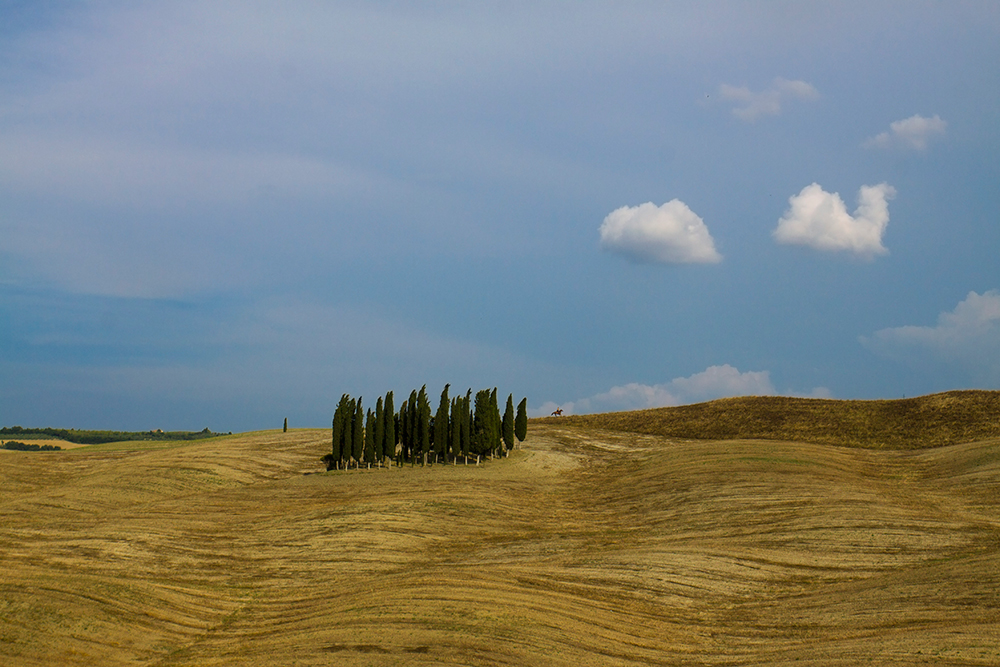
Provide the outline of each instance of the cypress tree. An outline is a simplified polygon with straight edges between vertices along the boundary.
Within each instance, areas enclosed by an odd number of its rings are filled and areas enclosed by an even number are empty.
[[[332,438],[332,443],[331,452],[329,452],[322,457],[322,461],[325,463],[327,472],[336,466],[335,460],[336,461],[334,452],[336,448],[336,442],[334,438]],[[331,432],[335,430],[336,420],[336,413],[332,422]]]
[[[330,461],[325,468],[332,471],[340,459],[340,430],[341,426],[340,421],[340,403],[337,403],[337,407],[333,410],[333,422],[330,426]]]
[[[504,414],[502,420],[502,438],[505,450],[510,451],[514,445],[514,407],[511,393],[508,397]]]
[[[287,433],[288,427],[288,422],[287,418],[288,417],[284,418],[283,431],[285,433]]]
[[[345,395],[342,419],[341,444],[341,456],[342,468],[346,469],[350,462],[352,454],[353,432],[353,424],[356,401],[346,394]]]
[[[381,465],[383,458],[385,429],[384,410],[383,398],[380,396],[377,400],[375,414],[374,413],[373,440],[374,459]]]
[[[411,392],[408,402],[407,423],[407,429],[409,437],[408,450],[411,466],[415,465],[415,458],[419,447],[418,416],[418,397],[417,390],[413,389]]]
[[[517,415],[516,413],[514,432],[516,437],[519,442],[523,442],[525,440],[527,433],[526,397],[524,397],[517,407]]]
[[[395,451],[397,442],[396,417],[393,404],[393,392],[389,391],[386,395],[384,410],[385,423],[384,430],[383,455],[387,460],[390,466],[395,455]]]
[[[341,439],[341,460],[345,469],[351,458],[352,451],[353,425],[354,413],[356,405],[356,401],[345,393],[341,422],[342,420]]]
[[[471,408],[471,387],[463,399],[462,414],[461,443],[461,452],[467,466],[471,447],[472,419]]]
[[[419,445],[422,456],[422,464],[426,466],[427,462],[427,458],[430,451],[430,423],[431,411],[426,392],[426,384],[421,389],[418,395],[417,416],[418,423],[417,430]]]
[[[405,461],[408,455],[409,431],[408,408],[408,400],[403,400],[397,417],[398,421],[398,432],[400,440],[400,459],[401,463]]]
[[[446,384],[441,394],[439,405],[435,415],[433,435],[435,458],[435,462],[442,461],[446,461],[448,446],[449,418],[449,404],[448,391],[451,384]]]
[[[395,455],[400,462],[400,466],[402,463],[402,454],[401,439],[400,434],[402,433],[400,416],[398,413],[393,416],[395,428],[394,427],[398,447]]]
[[[371,464],[375,462],[375,442],[374,438],[375,424],[375,418],[373,412],[369,409],[366,415],[366,422],[364,436],[363,460],[370,469]]]
[[[497,389],[493,388],[489,398],[489,413],[490,417],[489,424],[489,449],[491,456],[497,455],[501,446],[501,419],[497,399]]]
[[[450,410],[449,431],[447,455],[452,457],[452,461],[457,465],[457,460],[460,453],[461,411],[462,402],[460,397],[456,397],[451,400]]]
[[[349,395],[344,394],[339,405],[340,413],[338,431],[338,468],[346,468],[345,461],[349,459],[350,455],[350,443],[352,423],[353,409]]]
[[[345,405],[348,399],[347,394],[343,394],[342,397],[335,410],[332,427],[332,451],[331,455],[333,466],[338,468],[342,457],[343,436],[345,411]]]
[[[355,460],[355,465],[359,468],[363,457],[364,443],[364,413],[362,405],[362,399],[360,396],[357,400],[352,427],[352,453]]]
[[[489,451],[491,446],[491,412],[489,408],[489,390],[480,390],[476,393],[470,447],[471,453],[476,454],[476,463],[479,464],[481,457]]]

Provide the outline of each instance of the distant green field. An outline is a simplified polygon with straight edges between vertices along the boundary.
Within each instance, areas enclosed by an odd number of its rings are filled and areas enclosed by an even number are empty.
[[[3,449],[14,451],[57,451],[61,449],[61,446],[49,444],[48,443],[41,445],[33,443],[25,443],[18,441],[7,441],[3,443]]]
[[[161,430],[137,432],[43,428],[24,428],[20,426],[13,426],[0,428],[0,439],[58,439],[77,444],[97,444],[132,441],[187,441],[215,437],[223,434],[211,432],[208,428],[198,432],[179,431],[175,432],[165,432]]]

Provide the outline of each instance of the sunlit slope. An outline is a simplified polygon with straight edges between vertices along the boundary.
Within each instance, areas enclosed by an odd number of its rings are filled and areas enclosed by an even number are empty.
[[[808,442],[881,449],[910,449],[960,443],[1000,436],[1000,391],[967,390],[949,392],[908,399],[882,400],[842,400],[797,398],[776,396],[727,398],[699,404],[625,412],[555,418],[566,424],[690,439],[766,439]]]
[[[997,664],[1000,660],[1000,438],[919,451],[878,451],[813,444],[737,440],[681,442],[658,436],[598,431],[550,421],[535,424],[527,442],[509,459],[485,464],[314,474],[327,447],[327,431],[250,434],[157,450],[35,453],[0,452],[0,572],[0,665],[494,665],[799,664],[828,665]]]

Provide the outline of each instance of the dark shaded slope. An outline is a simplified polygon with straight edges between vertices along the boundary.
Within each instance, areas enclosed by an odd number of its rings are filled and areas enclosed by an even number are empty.
[[[942,446],[1000,436],[1000,391],[967,390],[955,391],[914,398],[890,400],[842,400],[797,398],[772,396],[727,398],[701,404],[627,412],[548,418],[536,421],[556,421],[562,425],[641,433],[688,439],[769,439],[841,445],[877,449],[913,449]]]

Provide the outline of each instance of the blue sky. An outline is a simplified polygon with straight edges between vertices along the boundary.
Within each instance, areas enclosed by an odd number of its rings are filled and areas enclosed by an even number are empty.
[[[685,403],[744,393],[887,399],[959,388],[1000,388],[1000,5],[994,2],[682,3],[265,3],[1,2],[0,19],[0,424],[87,428],[228,430],[326,425],[342,392],[373,398],[388,390],[492,387],[527,398],[534,413],[603,411]]]

